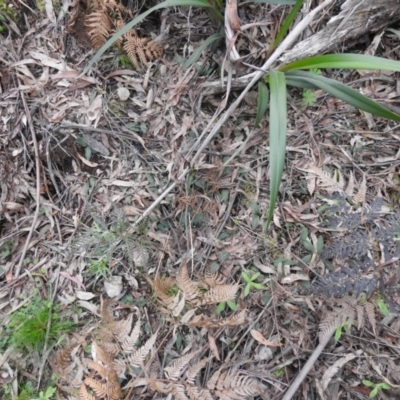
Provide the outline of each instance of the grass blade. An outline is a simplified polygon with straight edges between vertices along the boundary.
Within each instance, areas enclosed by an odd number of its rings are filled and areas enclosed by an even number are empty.
[[[304,1],[305,0],[296,0],[296,2],[294,6],[286,18],[281,27],[275,39],[273,44],[273,48],[276,48],[281,42],[285,36],[290,27],[297,15]]]
[[[208,37],[191,55],[185,62],[182,67],[184,70],[188,68],[196,62],[200,57],[205,48],[215,41],[224,37],[224,35],[220,33],[216,33]]]
[[[270,124],[269,128],[270,138],[270,202],[266,227],[267,230],[273,217],[276,200],[278,196],[284,166],[286,149],[287,112],[286,83],[285,76],[282,72],[271,70],[269,75],[270,89]]]
[[[325,91],[351,105],[359,109],[375,115],[381,117],[397,121],[400,121],[400,115],[393,112],[376,102],[361,94],[357,91],[339,82],[328,78],[303,71],[290,71],[285,74],[290,83],[292,78],[298,82],[302,81],[305,83],[311,84]]]
[[[89,62],[83,71],[81,75],[86,74],[90,69],[100,58],[107,49],[112,45],[123,35],[137,24],[146,18],[150,14],[154,11],[167,7],[178,6],[208,7],[212,7],[207,0],[167,0],[159,4],[146,11],[135,18],[114,34],[96,53]]]
[[[296,61],[278,68],[281,71],[286,71],[300,69],[332,68],[347,69],[370,70],[383,70],[400,71],[400,62],[384,58],[359,54],[329,54],[325,55],[317,56],[303,59]]]
[[[255,122],[255,126],[258,126],[267,109],[269,100],[269,91],[267,87],[264,82],[260,81],[258,85],[258,98],[257,113]]]

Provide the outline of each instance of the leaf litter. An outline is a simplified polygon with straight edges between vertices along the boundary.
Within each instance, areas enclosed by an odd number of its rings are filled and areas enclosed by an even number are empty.
[[[334,99],[318,96],[315,106],[303,107],[300,93],[291,93],[296,102],[289,116],[288,155],[279,207],[275,211],[273,227],[267,232],[262,231],[269,203],[268,120],[263,117],[258,128],[252,128],[257,111],[249,96],[210,143],[184,183],[179,183],[138,226],[131,226],[171,182],[177,181],[191,159],[193,145],[223,99],[220,92],[202,85],[220,81],[214,70],[224,56],[224,49],[203,53],[197,65],[205,75],[196,67],[184,71],[171,53],[187,56],[213,30],[205,10],[180,8],[178,14],[169,10],[169,38],[164,57],[139,71],[126,64],[117,49],[106,55],[89,77],[79,73],[90,57],[85,28],[77,14],[75,27],[67,32],[75,45],[63,55],[60,34],[53,22],[62,14],[46,2],[46,19],[30,14],[24,38],[17,33],[2,38],[1,97],[1,135],[0,152],[2,216],[0,220],[1,302],[2,332],[6,332],[19,310],[30,316],[26,305],[33,295],[46,302],[56,289],[55,305],[63,305],[60,317],[75,322],[74,329],[49,344],[51,352],[45,356],[46,368],[40,371],[37,361],[40,354],[20,353],[2,341],[1,378],[15,396],[22,393],[32,375],[42,382],[42,389],[54,385],[61,398],[144,398],[155,392],[180,398],[275,398],[281,395],[297,374],[297,369],[314,349],[316,337],[341,326],[358,336],[345,334],[314,365],[321,387],[308,377],[303,390],[310,397],[321,391],[329,396],[338,373],[343,376],[342,391],[357,395],[363,392],[362,379],[391,382],[393,395],[399,380],[396,365],[398,319],[390,318],[390,310],[395,311],[398,285],[395,220],[389,216],[398,208],[398,135],[393,124],[378,118],[364,119],[354,109]],[[270,38],[275,19],[289,10],[251,2],[243,15],[239,6],[239,21],[255,25],[234,42],[235,51],[243,55],[250,42],[251,51],[246,62],[261,65],[265,56],[259,44]],[[327,248],[345,238],[345,230],[357,225],[361,235],[372,230],[374,224],[376,243],[359,235],[351,240],[369,248],[361,254],[352,252],[371,268],[366,272],[358,265],[343,266],[335,257],[327,257]],[[353,283],[350,290],[332,299],[310,292],[326,279],[334,286],[337,272]],[[397,99],[395,80],[365,82],[362,90],[374,98]],[[365,342],[378,345],[389,361],[377,372]],[[245,291],[240,272],[260,273],[256,283],[267,289]],[[28,118],[32,118],[41,168],[41,181],[35,179],[35,148]],[[34,230],[18,277],[15,272],[30,229]],[[371,271],[384,269],[371,292]],[[376,199],[381,197],[389,213],[373,209]],[[40,212],[32,228],[36,195],[40,197]],[[327,226],[328,215],[343,219],[334,228]],[[155,22],[150,18],[141,29],[152,31]],[[391,38],[385,35],[380,39],[393,50]],[[22,103],[20,93],[27,99],[28,114]],[[236,66],[235,74],[246,69],[245,64]],[[333,356],[340,346],[340,358]]]

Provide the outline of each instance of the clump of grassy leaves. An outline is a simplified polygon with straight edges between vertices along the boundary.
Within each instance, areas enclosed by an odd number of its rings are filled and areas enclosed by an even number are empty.
[[[27,305],[21,308],[12,315],[8,323],[3,329],[3,338],[0,342],[0,348],[5,349],[11,346],[20,351],[35,351],[40,352],[45,344],[48,327],[49,325],[49,330],[47,339],[49,347],[56,342],[64,334],[70,332],[73,328],[74,323],[62,319],[60,313],[60,307],[52,304],[52,302],[42,299],[36,295]]]
[[[265,83],[270,87],[261,82],[259,86],[258,109],[256,120],[256,125],[269,106],[270,166],[270,202],[268,216],[265,226],[267,230],[272,219],[283,173],[286,154],[287,113],[287,99],[286,95],[288,86],[298,87],[307,90],[322,90],[359,109],[375,115],[396,121],[400,121],[400,116],[348,86],[335,80],[314,74],[308,71],[319,69],[384,70],[400,71],[400,62],[372,56],[357,54],[328,54],[324,55],[306,58],[266,71]],[[136,17],[117,32],[98,50],[82,73],[86,73],[110,46],[128,31],[154,11],[165,7],[182,6],[203,7],[214,12],[219,13],[218,5],[223,5],[211,0],[166,0]],[[268,53],[273,54],[274,50],[283,40],[300,11],[303,0],[296,0],[292,10],[282,24]],[[215,34],[207,39],[202,46],[206,46],[212,42],[221,38],[221,34]],[[197,54],[192,56],[190,64],[196,62]],[[200,55],[204,47],[198,51]],[[188,67],[189,62],[183,66]],[[311,98],[305,99],[310,102]]]

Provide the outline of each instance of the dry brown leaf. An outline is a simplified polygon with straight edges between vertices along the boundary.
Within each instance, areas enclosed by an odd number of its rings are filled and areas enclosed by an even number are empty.
[[[280,347],[281,345],[281,344],[276,342],[272,342],[268,340],[258,331],[254,329],[253,328],[250,332],[250,333],[255,340],[262,344],[266,346],[273,347]]]
[[[208,334],[208,339],[210,347],[211,350],[215,358],[219,361],[220,361],[220,358],[218,350],[214,336],[212,336],[209,332]]]

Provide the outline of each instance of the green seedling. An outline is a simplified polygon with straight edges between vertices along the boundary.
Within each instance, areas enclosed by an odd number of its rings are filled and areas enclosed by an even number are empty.
[[[388,384],[384,382],[383,382],[376,384],[368,380],[364,380],[362,381],[365,386],[372,388],[372,390],[369,395],[369,398],[374,398],[379,392],[380,391],[384,389],[391,389],[391,386]]]
[[[255,282],[258,277],[260,276],[260,272],[255,273],[254,275],[250,276],[245,272],[243,271],[241,274],[244,281],[246,285],[244,291],[244,297],[247,297],[251,290],[253,289],[258,290],[262,290],[267,288],[263,285],[256,282]]]
[[[228,301],[226,302],[222,302],[218,304],[216,312],[218,314],[220,314],[226,307],[227,306],[233,311],[237,311],[238,309],[237,305],[233,302],[232,301]]]
[[[348,321],[345,321],[344,323],[337,328],[335,332],[335,336],[334,336],[336,341],[339,341],[343,333],[343,329],[344,330],[349,333],[351,325],[350,324]]]
[[[41,391],[40,390],[39,397],[31,399],[32,400],[48,400],[52,399],[55,394],[57,390],[57,388],[51,386],[47,388],[45,392]]]
[[[107,278],[110,274],[109,264],[109,260],[105,257],[102,257],[101,259],[95,260],[90,261],[89,265],[88,270],[89,275],[94,277],[96,281],[101,278]]]

